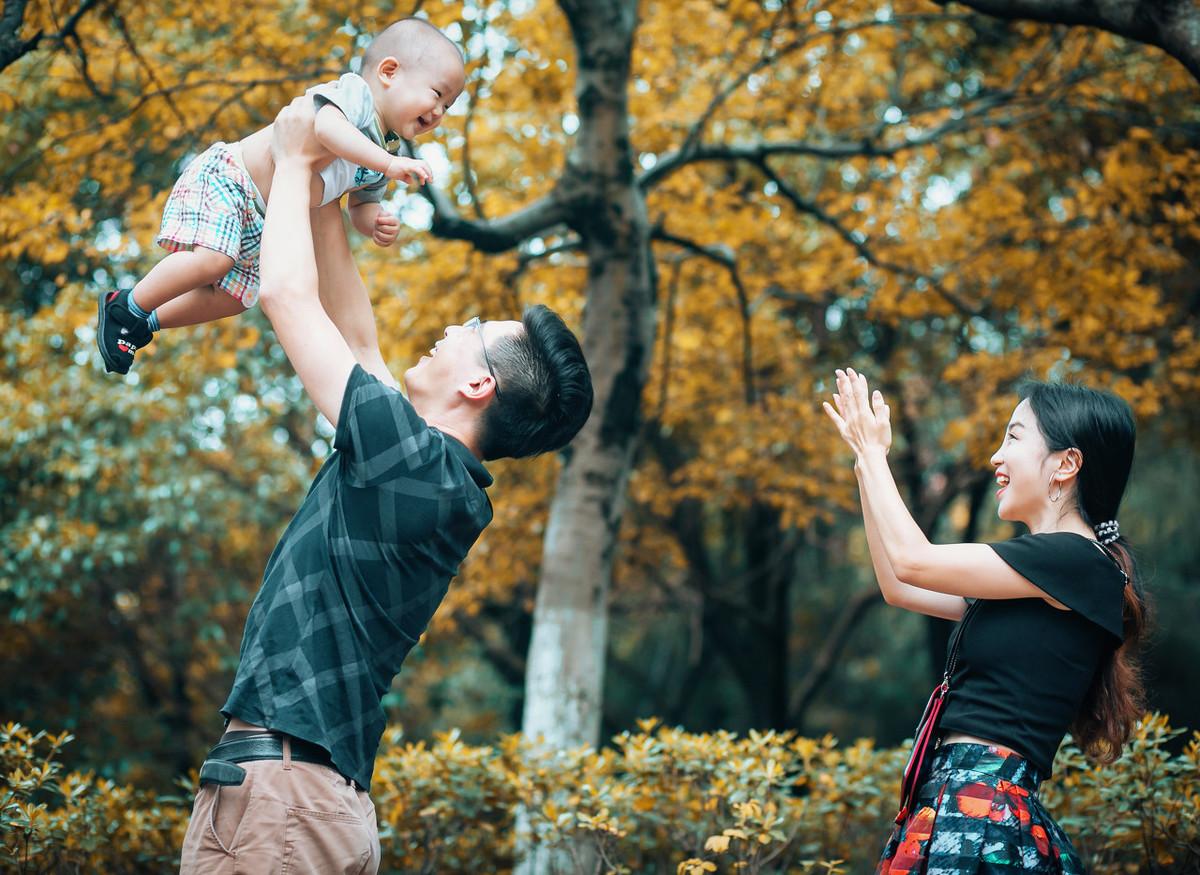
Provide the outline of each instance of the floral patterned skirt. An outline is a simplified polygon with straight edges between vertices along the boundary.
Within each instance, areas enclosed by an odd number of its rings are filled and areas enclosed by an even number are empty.
[[[986,875],[1018,871],[1051,875],[1084,875],[1085,867],[1067,837],[1043,807],[1036,793],[1041,778],[1026,760],[1009,749],[995,745],[956,743],[937,748],[906,820],[896,826],[878,865],[875,875]]]

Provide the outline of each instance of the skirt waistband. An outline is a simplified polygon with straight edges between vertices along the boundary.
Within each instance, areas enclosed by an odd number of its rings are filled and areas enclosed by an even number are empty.
[[[929,766],[931,778],[939,772],[954,771],[968,771],[989,776],[1014,784],[1035,793],[1042,779],[1036,768],[1018,753],[999,745],[962,742],[938,745]]]

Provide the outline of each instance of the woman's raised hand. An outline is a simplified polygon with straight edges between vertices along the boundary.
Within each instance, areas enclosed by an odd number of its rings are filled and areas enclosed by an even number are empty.
[[[823,401],[823,408],[836,425],[841,436],[860,459],[873,450],[881,450],[886,454],[891,444],[892,438],[889,408],[878,389],[871,393],[865,376],[849,368],[836,370],[837,391],[833,396],[833,405]]]

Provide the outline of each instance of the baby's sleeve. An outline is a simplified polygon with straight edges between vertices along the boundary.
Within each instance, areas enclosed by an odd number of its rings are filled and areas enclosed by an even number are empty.
[[[385,195],[390,180],[383,176],[379,181],[366,185],[351,192],[352,198],[352,203],[363,203],[372,202],[377,203],[382,201]]]
[[[306,93],[312,95],[317,110],[328,104],[336,106],[356,128],[363,129],[371,124],[374,108],[373,99],[368,85],[362,77],[353,73],[346,73],[337,80],[321,84],[309,89]]]

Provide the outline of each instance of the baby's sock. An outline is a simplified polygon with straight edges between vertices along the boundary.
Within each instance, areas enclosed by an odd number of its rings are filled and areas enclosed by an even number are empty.
[[[139,318],[146,320],[149,328],[153,332],[157,332],[160,328],[156,310],[149,312],[145,311],[136,301],[132,293],[127,299],[129,312]]]

